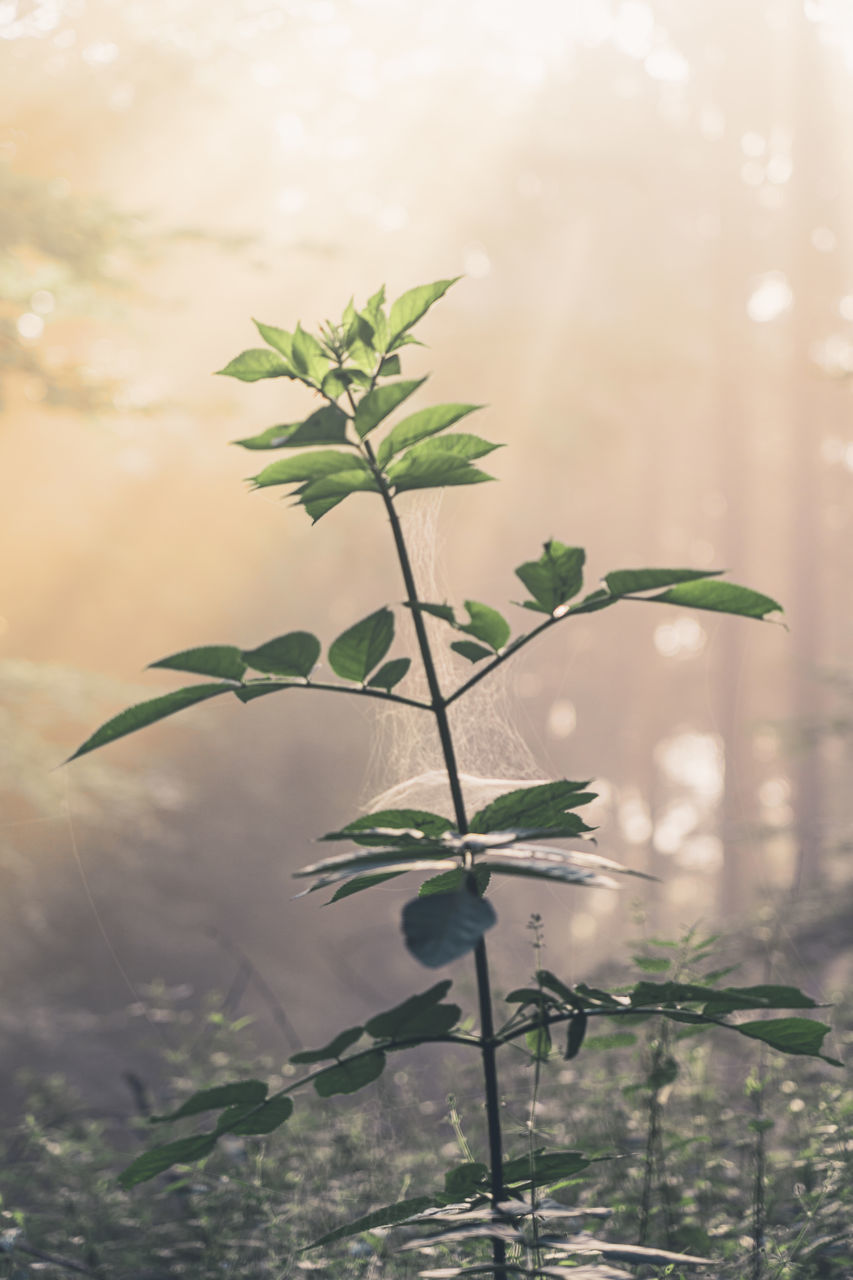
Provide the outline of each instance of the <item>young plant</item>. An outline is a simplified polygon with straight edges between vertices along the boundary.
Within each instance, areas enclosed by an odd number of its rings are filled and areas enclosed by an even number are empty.
[[[323,646],[312,633],[296,629],[249,648],[232,645],[204,646],[168,656],[151,665],[207,679],[130,708],[101,726],[77,751],[73,759],[196,703],[231,694],[244,703],[285,690],[321,690],[416,708],[432,721],[440,744],[452,806],[450,815],[416,809],[387,809],[362,816],[321,838],[348,848],[300,869],[308,893],[329,887],[336,901],[408,872],[428,877],[401,913],[405,946],[426,968],[439,968],[472,954],[476,973],[478,1030],[467,1030],[446,978],[359,1026],[342,1029],[322,1048],[292,1055],[308,1073],[272,1094],[261,1080],[240,1080],[196,1093],[162,1121],[192,1121],[217,1113],[213,1126],[155,1147],[135,1160],[121,1176],[127,1188],[178,1164],[204,1159],[223,1136],[268,1134],[289,1120],[293,1094],[310,1083],[321,1097],[355,1092],[381,1076],[389,1054],[431,1042],[464,1046],[481,1056],[488,1152],[447,1170],[444,1189],[384,1207],[325,1235],[317,1246],[395,1222],[420,1223],[433,1230],[430,1241],[488,1240],[492,1258],[479,1269],[494,1274],[544,1274],[541,1260],[613,1254],[613,1246],[566,1239],[550,1196],[590,1164],[580,1152],[531,1146],[517,1156],[505,1157],[497,1068],[500,1047],[519,1041],[539,1062],[552,1051],[552,1035],[562,1027],[567,1059],[580,1053],[589,1019],[662,1018],[699,1027],[722,1026],[788,1053],[819,1057],[827,1026],[798,1015],[767,1019],[767,1010],[815,1008],[813,1000],[789,986],[717,987],[704,983],[641,981],[621,996],[581,984],[571,987],[549,970],[537,970],[536,985],[509,992],[510,1015],[500,1024],[494,1018],[485,935],[497,918],[486,892],[492,876],[525,877],[581,887],[616,888],[615,876],[638,873],[588,849],[589,827],[578,812],[595,797],[587,781],[562,780],[516,789],[469,815],[464,800],[448,709],[536,637],[558,624],[630,601],[690,607],[762,620],[781,608],[773,599],[702,569],[618,569],[583,595],[584,550],[552,539],[515,571],[527,594],[521,606],[538,620],[512,639],[510,623],[492,606],[469,598],[464,611],[420,597],[397,509],[407,491],[475,485],[493,479],[476,464],[499,446],[467,431],[449,431],[479,407],[465,402],[429,406],[387,423],[425,380],[400,378],[402,348],[416,341],[411,330],[456,281],[447,279],[407,291],[387,309],[383,287],[358,311],[351,300],[338,323],[325,323],[316,335],[257,323],[265,347],[243,351],[220,372],[247,382],[280,377],[300,382],[323,402],[306,417],[237,441],[247,451],[280,453],[253,478],[254,487],[286,486],[315,523],[356,492],[373,494],[388,520],[428,694],[406,692],[411,656],[393,655],[395,613],[388,605],[357,621],[329,644],[326,658],[336,681],[314,676]],[[473,673],[448,692],[439,683],[428,616],[446,624],[452,649],[473,665]],[[677,1255],[619,1245],[618,1257],[665,1263],[689,1260]],[[746,1010],[757,1018],[732,1022]]]

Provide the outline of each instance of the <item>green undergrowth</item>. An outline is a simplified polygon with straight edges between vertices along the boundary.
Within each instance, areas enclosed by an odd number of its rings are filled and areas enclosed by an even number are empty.
[[[157,1086],[131,1081],[126,1115],[102,1113],[55,1078],[32,1079],[25,1117],[1,1136],[0,1178],[3,1279],[88,1273],[111,1280],[166,1280],[170,1277],[412,1277],[453,1263],[450,1245],[407,1252],[410,1227],[371,1229],[310,1252],[304,1246],[378,1206],[428,1193],[441,1184],[448,1162],[481,1158],[487,1140],[476,1066],[458,1052],[427,1064],[406,1053],[357,1101],[338,1097],[295,1112],[284,1137],[231,1137],[202,1163],[174,1168],[127,1193],[115,1175],[150,1139],[150,1125],[139,1111],[178,1105],[203,1082],[210,1087],[250,1070],[285,1084],[292,1067],[258,1051],[250,1027],[210,1003],[189,1017],[183,1008],[184,1048],[166,1054]],[[738,1044],[725,1047],[655,1020],[615,1032],[588,1035],[582,1071],[556,1042],[541,1067],[544,1086],[533,1111],[535,1145],[583,1150],[594,1162],[554,1195],[564,1206],[607,1211],[572,1220],[571,1230],[716,1259],[715,1277],[753,1275],[756,1230],[764,1234],[761,1275],[776,1280],[848,1280],[853,1262],[849,1225],[853,1218],[853,1091],[849,1079],[817,1063]],[[521,1049],[508,1062],[501,1096],[510,1154],[529,1149],[534,1063]],[[604,1261],[600,1275],[677,1276],[683,1272]],[[853,1043],[852,1002],[835,1009],[838,1047]],[[663,944],[644,948],[636,961],[650,976],[669,958]],[[159,986],[154,1016],[169,1016],[169,996]],[[470,1267],[486,1249],[482,1243],[467,1255]]]

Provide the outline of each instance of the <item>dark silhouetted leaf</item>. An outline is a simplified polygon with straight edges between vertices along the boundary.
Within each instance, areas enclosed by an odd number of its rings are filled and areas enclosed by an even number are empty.
[[[408,949],[421,963],[429,967],[438,967],[448,963],[471,951],[484,933],[496,923],[495,911],[487,900],[463,891],[419,897],[409,902],[403,909],[402,923],[405,942]]]
[[[294,1064],[311,1064],[339,1057],[363,1036],[364,1027],[358,1026],[341,1031],[327,1046],[317,1050],[307,1050],[296,1053],[289,1060]]]
[[[390,1205],[372,1212],[335,1229],[305,1247],[306,1250],[321,1247],[349,1237],[373,1230],[378,1227],[391,1226],[445,1202],[443,1198],[439,1200],[434,1196],[419,1196]]]
[[[160,1123],[236,1105],[257,1105],[265,1100],[268,1090],[267,1084],[257,1080],[245,1080],[209,1088],[195,1093],[176,1110],[165,1115],[152,1117],[152,1122]]]
[[[339,472],[367,472],[366,463],[354,453],[328,449],[304,452],[293,456],[277,460],[252,479],[255,487],[259,488],[284,484],[292,484],[316,480]]]
[[[389,350],[393,349],[396,342],[404,333],[420,320],[434,303],[444,295],[447,291],[460,277],[456,277],[409,289],[391,305],[388,326]]]
[[[449,979],[435,985],[426,992],[409,998],[390,1010],[375,1016],[364,1025],[367,1033],[377,1039],[390,1039],[399,1040],[422,1036],[427,1037],[445,1034],[458,1022],[461,1012],[458,1006],[440,1004],[452,985]]]
[[[394,634],[394,616],[390,609],[384,607],[363,619],[340,635],[331,645],[328,652],[329,663],[334,671],[340,678],[363,683],[372,671],[381,663],[392,643]]]
[[[260,697],[285,690],[300,687],[304,689],[305,685],[279,680],[275,681],[258,679],[249,679],[240,687],[234,689],[235,695],[241,702],[248,703]]]
[[[489,1185],[489,1170],[488,1166],[480,1162],[469,1161],[454,1167],[445,1173],[445,1194],[451,1201],[458,1202],[463,1201],[481,1192],[488,1191]]]
[[[275,352],[267,349],[249,349],[234,358],[222,369],[217,371],[218,375],[231,376],[247,382],[252,382],[263,379],[286,376],[291,378],[295,376],[293,371],[285,360]]]
[[[301,422],[274,426],[256,436],[235,441],[234,443],[251,450],[267,450],[271,449],[343,444],[347,441],[346,430],[348,421],[344,413],[336,406],[323,406]]]
[[[355,429],[362,439],[411,395],[425,382],[426,378],[412,380],[405,380],[374,389],[364,396],[357,406],[354,421]]]
[[[550,615],[576,595],[582,587],[582,572],[585,559],[584,549],[569,547],[552,539],[544,544],[543,554],[538,561],[525,563],[516,569],[516,574],[534,597],[535,604],[527,602],[529,606]]]
[[[842,1063],[821,1053],[821,1049],[824,1038],[831,1029],[827,1024],[799,1017],[772,1019],[738,1024],[735,1029],[742,1035],[758,1040],[783,1053],[816,1057],[840,1067]]]
[[[390,691],[406,676],[411,664],[411,658],[398,658],[385,663],[379,670],[367,683],[368,688],[380,688]]]
[[[783,612],[781,605],[771,598],[752,590],[732,583],[709,580],[685,582],[649,599],[653,601],[685,606],[758,619],[762,619],[770,613]]]
[[[705,579],[718,576],[721,571],[681,569],[656,569],[621,570],[608,573],[604,580],[610,592],[614,595],[622,595],[667,587],[689,581]]]
[[[553,827],[563,828],[567,811],[590,802],[596,795],[585,790],[590,781],[579,782],[563,780],[518,789],[499,797],[474,815],[470,824],[470,831],[480,833],[507,830],[542,830]]]
[[[250,667],[261,672],[283,676],[307,678],[320,656],[321,646],[319,640],[312,633],[297,631],[273,639],[253,649],[243,651],[242,657]]]
[[[237,681],[241,680],[246,670],[246,664],[243,660],[239,649],[234,646],[218,645],[211,645],[186,650],[149,664],[151,668],[165,668]]]
[[[216,684],[198,685],[184,688],[130,707],[105,723],[76,750],[66,763],[119,738],[174,714],[187,707],[225,693],[235,692],[234,684]]]
[[[529,1155],[506,1161],[503,1166],[503,1185],[516,1191],[522,1190],[530,1186],[534,1179],[538,1186],[555,1183],[560,1180],[573,1177],[589,1165],[590,1161],[577,1151],[547,1151],[541,1150],[534,1153],[532,1163]]]
[[[564,1060],[570,1060],[578,1054],[582,1046],[586,1034],[588,1018],[584,1010],[579,1010],[569,1019],[566,1049],[564,1055]]]
[[[261,1106],[248,1110],[243,1106],[233,1106],[219,1118],[216,1129],[217,1134],[229,1133],[237,1135],[257,1135],[268,1134],[278,1128],[290,1118],[294,1108],[293,1100],[285,1095],[265,1101]]]
[[[468,414],[483,406],[468,404],[442,404],[421,410],[407,417],[394,426],[379,446],[377,453],[377,461],[382,468],[396,455],[421,440],[441,432]]]
[[[564,1004],[581,1011],[584,1003],[574,991],[548,970],[540,969],[536,975],[538,981],[541,985],[557,995]]]
[[[175,1165],[192,1163],[205,1157],[214,1149],[216,1142],[216,1134],[202,1134],[191,1137],[184,1138],[162,1146],[156,1147],[144,1153],[131,1163],[119,1176],[118,1181],[120,1186],[127,1189],[152,1178]]]
[[[329,1097],[334,1095],[354,1093],[377,1079],[384,1069],[386,1061],[385,1053],[381,1050],[376,1050],[355,1057],[329,1068],[314,1079],[313,1086],[320,1097]]]
[[[329,900],[330,904],[352,895],[366,890],[385,881],[396,878],[405,872],[394,871],[389,873],[382,873],[359,876],[343,884],[337,889]]]
[[[492,650],[484,647],[472,641],[459,641],[451,643],[450,648],[458,653],[472,663],[478,662],[485,658],[494,656]]]

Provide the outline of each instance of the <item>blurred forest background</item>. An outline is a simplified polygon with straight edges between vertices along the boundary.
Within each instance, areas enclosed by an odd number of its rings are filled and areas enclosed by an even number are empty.
[[[396,936],[405,890],[390,885],[338,908],[292,901],[291,871],[311,857],[310,840],[352,818],[380,791],[433,767],[435,751],[356,706],[315,697],[200,709],[58,772],[55,767],[107,716],[174,683],[145,663],[200,643],[253,644],[304,626],[326,639],[401,593],[384,520],[374,501],[357,498],[319,525],[241,483],[253,465],[227,442],[304,415],[310,407],[290,384],[243,385],[209,376],[256,339],[249,317],[290,328],[338,316],[347,298],[465,273],[424,326],[431,350],[407,349],[407,375],[434,370],[426,398],[487,403],[482,430],[510,446],[495,457],[499,486],[402,501],[429,574],[430,532],[437,528],[437,598],[517,599],[512,570],[550,537],[589,549],[589,586],[610,569],[650,565],[715,567],[783,602],[789,628],[625,606],[557,630],[509,666],[505,683],[459,724],[466,772],[487,778],[597,777],[601,851],[663,877],[660,887],[599,896],[556,888],[498,894],[499,972],[518,980],[530,966],[528,912],[543,913],[550,967],[580,979],[642,930],[673,933],[698,920],[730,927],[761,905],[789,901],[812,915],[785,976],[811,989],[850,933],[853,496],[853,9],[843,0],[553,0],[405,3],[377,0],[0,0],[0,409],[1,595],[0,1025],[17,1055],[120,1089],[117,1066],[144,983],[226,989],[247,956],[278,997],[291,1038],[322,1041],[343,1005],[359,1017],[424,983]]]

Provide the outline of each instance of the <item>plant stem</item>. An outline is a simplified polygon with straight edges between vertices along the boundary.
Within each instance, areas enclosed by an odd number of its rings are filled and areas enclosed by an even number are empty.
[[[364,453],[379,486],[389,521],[414,625],[439,737],[459,835],[465,835],[469,829],[451,730],[447,713],[447,703],[441,691],[421,608],[408,551],[400,523],[387,482],[378,465],[369,441],[363,440]],[[487,952],[485,942],[481,935],[474,952],[481,1033],[481,1044],[490,1162],[492,1206],[496,1209],[504,1197],[502,1139],[494,1028]],[[504,1241],[493,1239],[492,1246],[496,1278],[506,1280],[506,1247]]]

